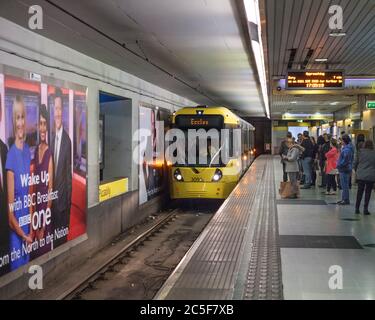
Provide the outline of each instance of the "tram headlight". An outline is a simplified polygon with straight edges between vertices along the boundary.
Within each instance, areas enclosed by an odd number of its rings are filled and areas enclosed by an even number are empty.
[[[174,178],[178,181],[183,181],[183,178],[179,169],[176,169],[174,172]]]
[[[222,176],[222,171],[220,169],[216,169],[215,173],[212,179],[212,181],[216,182],[220,181],[223,175]]]

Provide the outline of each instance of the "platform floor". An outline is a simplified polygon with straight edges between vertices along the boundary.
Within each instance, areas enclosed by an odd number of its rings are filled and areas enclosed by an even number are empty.
[[[340,197],[321,195],[322,189],[301,190],[301,198],[297,200],[281,200],[277,192],[282,176],[282,169],[279,157],[262,156],[255,161],[231,196],[224,204],[157,295],[156,299],[328,299],[375,299],[375,194],[370,206],[370,212],[374,212],[373,216],[354,215],[354,202],[356,195],[356,186],[351,191],[352,206],[341,207],[334,204]]]
[[[307,190],[301,190],[301,200],[291,201],[280,200],[280,196],[277,193],[277,205],[281,253],[283,288],[284,299],[322,299],[326,300],[335,299],[375,299],[375,195],[373,194],[369,211],[374,213],[372,216],[356,215],[354,206],[357,190],[354,185],[350,193],[352,205],[343,207],[333,204],[341,199],[339,193],[335,196],[326,196],[322,194],[323,189],[318,188]],[[339,269],[330,274],[329,269],[333,266],[340,266],[342,273],[342,289],[332,290],[329,285],[330,279]],[[277,189],[282,178],[282,170],[278,156],[274,158],[275,185]],[[294,236],[306,236],[302,239]],[[306,200],[312,200],[309,205]]]

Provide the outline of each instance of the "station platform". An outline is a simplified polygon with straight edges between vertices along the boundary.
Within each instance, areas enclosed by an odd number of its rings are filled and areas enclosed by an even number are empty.
[[[324,300],[347,299],[375,299],[375,215],[369,216],[355,215],[354,210],[356,187],[351,190],[351,205],[342,207],[335,204],[340,196],[326,196],[322,194],[323,189],[301,190],[301,198],[294,200],[282,200],[277,193],[282,176],[282,168],[279,157],[269,156],[262,156],[257,158],[231,195],[223,204],[154,299],[196,300],[225,299],[247,300],[258,299],[320,299]],[[372,200],[369,210],[375,213],[375,201]]]

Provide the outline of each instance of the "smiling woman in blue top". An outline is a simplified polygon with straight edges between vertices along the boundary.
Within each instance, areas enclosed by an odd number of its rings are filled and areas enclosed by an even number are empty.
[[[342,200],[337,203],[340,205],[350,205],[349,192],[349,188],[350,178],[352,173],[354,156],[354,149],[350,138],[346,133],[342,137],[343,147],[339,158],[337,164],[337,168],[339,172],[340,176],[340,180],[342,189]]]
[[[8,196],[8,206],[9,224],[11,229],[10,234],[10,251],[19,250],[22,252],[22,245],[24,241],[29,244],[33,242],[30,236],[30,224],[27,216],[30,215],[30,208],[24,206],[23,200],[29,193],[29,187],[27,183],[22,183],[21,177],[30,174],[30,169],[31,159],[29,146],[25,143],[26,133],[26,116],[24,102],[22,98],[18,96],[15,99],[13,107],[13,128],[15,141],[9,150],[6,163]],[[25,264],[29,261],[29,254],[23,253],[19,257],[10,263],[10,269],[14,270]]]

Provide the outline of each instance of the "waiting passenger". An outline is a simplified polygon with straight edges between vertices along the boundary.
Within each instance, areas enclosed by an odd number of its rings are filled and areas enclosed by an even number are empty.
[[[323,140],[324,140],[320,148],[319,154],[319,158],[322,177],[322,180],[321,185],[318,186],[321,188],[326,188],[327,183],[326,179],[326,175],[325,170],[327,158],[326,160],[326,154],[330,149],[330,141],[331,137],[326,133],[324,133],[323,136]]]
[[[285,139],[281,142],[280,148],[279,150],[279,154],[281,158],[281,162],[283,167],[283,181],[286,182],[288,181],[288,175],[286,171],[285,172],[285,167],[286,165],[284,160],[283,159],[283,154],[285,157],[288,153],[289,148],[287,144],[287,140],[292,138],[292,133],[290,132],[288,132]]]
[[[297,144],[301,144],[303,140],[303,136],[300,132],[297,136]]]
[[[316,186],[317,174],[318,169],[319,171],[318,160],[318,155],[319,147],[314,137],[312,136],[311,135],[310,139],[312,143],[313,147],[312,168],[312,186]]]
[[[336,195],[337,190],[336,177],[338,173],[337,167],[337,163],[339,156],[340,153],[338,149],[337,140],[335,139],[331,139],[330,146],[331,144],[331,149],[325,154],[326,160],[327,158],[325,171],[326,175],[327,187],[326,195]],[[333,191],[330,190],[332,189]]]
[[[365,141],[365,136],[363,134],[359,134],[356,141],[354,153],[354,162],[358,162],[358,157],[360,150],[364,147]]]
[[[302,161],[303,170],[305,178],[304,185],[301,189],[309,189],[311,188],[312,180],[311,178],[312,174],[312,164],[313,158],[314,148],[309,136],[309,132],[308,131],[304,131],[303,136],[303,140],[301,144],[301,145],[304,149],[304,150],[301,157]]]
[[[356,209],[355,213],[360,215],[360,206],[363,195],[365,192],[364,215],[370,215],[368,208],[371,196],[372,191],[375,181],[375,154],[374,145],[373,141],[369,140],[365,142],[364,146],[359,153],[354,165],[357,176],[358,187],[356,203]]]
[[[294,144],[292,139],[288,137],[287,141],[288,151],[287,155],[283,155],[282,157],[285,161],[286,167],[285,165],[285,170],[288,174],[292,187],[292,192],[290,198],[294,199],[298,197],[298,181],[299,167],[298,162],[300,154],[300,153],[304,151],[303,147],[297,144]]]
[[[353,148],[350,137],[345,134],[342,138],[343,146],[337,165],[338,170],[340,175],[340,182],[342,190],[342,200],[336,204],[343,205],[350,205],[349,191],[349,187],[350,179],[352,173],[354,153]]]

